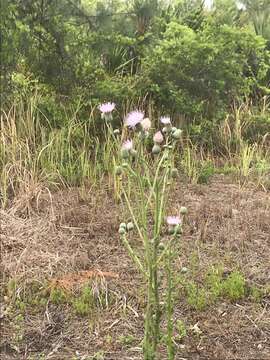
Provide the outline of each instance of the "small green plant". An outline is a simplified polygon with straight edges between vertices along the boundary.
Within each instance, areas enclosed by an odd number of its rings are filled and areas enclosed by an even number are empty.
[[[225,296],[229,298],[231,301],[235,301],[241,299],[245,296],[246,290],[246,284],[244,276],[239,272],[235,271],[230,274],[226,280],[224,280],[223,287],[223,291]]]
[[[191,307],[192,308],[198,310],[202,310],[206,308],[207,304],[207,292],[205,288],[199,287],[196,283],[191,281],[186,284],[187,302]]]
[[[208,183],[210,178],[214,175],[215,169],[213,163],[210,159],[204,160],[202,153],[199,157],[196,145],[190,144],[184,149],[183,155],[181,161],[182,168],[190,183],[195,184],[204,184]]]
[[[261,302],[262,299],[264,295],[264,291],[261,289],[255,286],[251,286],[249,289],[249,296],[252,300],[253,301],[258,303]]]
[[[187,336],[187,329],[185,323],[181,320],[177,320],[176,323],[175,327],[176,329],[177,335],[175,336],[175,340],[180,341]]]
[[[119,342],[123,345],[128,346],[132,344],[137,339],[131,334],[129,335],[121,335],[119,338]]]
[[[249,177],[252,173],[252,165],[255,155],[257,148],[256,143],[255,145],[251,145],[243,143],[242,143],[240,147],[238,159],[238,165],[237,165],[239,177],[241,183],[245,183],[248,179]]]
[[[85,286],[82,290],[79,296],[73,299],[72,304],[73,307],[77,315],[84,316],[88,315],[93,309],[94,307],[94,298],[92,288],[89,286]]]
[[[95,353],[89,360],[91,359],[92,360],[103,360],[105,359],[105,355],[104,351],[99,351]]]
[[[50,293],[50,300],[55,304],[62,304],[68,302],[68,298],[66,292],[59,288],[53,288]]]
[[[184,171],[184,172],[191,183],[196,184],[198,183],[199,175],[200,177],[200,172],[199,165],[197,159],[196,149],[197,148],[192,145],[191,146],[187,146],[184,150],[181,162],[182,167]]]
[[[222,295],[223,290],[222,273],[223,272],[222,268],[217,267],[212,267],[207,276],[206,281],[206,285],[208,289],[209,295],[209,301],[214,302]]]
[[[212,161],[208,160],[209,161],[203,161],[201,164],[199,171],[198,183],[201,184],[206,184],[208,183],[210,178],[214,175],[215,171]]]

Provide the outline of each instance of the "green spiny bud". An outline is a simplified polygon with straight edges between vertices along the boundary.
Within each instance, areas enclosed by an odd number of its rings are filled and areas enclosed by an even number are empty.
[[[137,155],[137,151],[135,149],[131,149],[130,152],[131,156],[135,158]]]
[[[182,234],[182,228],[180,224],[178,226],[177,224],[174,230],[175,232],[176,230],[176,234]]]
[[[124,159],[128,159],[129,155],[129,151],[126,149],[121,149],[121,157]]]
[[[124,235],[126,232],[125,228],[121,227],[120,227],[118,231],[120,235]]]
[[[181,138],[182,130],[178,129],[177,129],[173,132],[172,137],[177,140]]]
[[[163,127],[162,131],[165,135],[168,131],[168,128],[167,127]]]
[[[117,175],[121,175],[122,173],[122,167],[120,166],[116,166],[115,169],[115,174]]]
[[[183,267],[181,270],[181,273],[187,273],[188,272],[188,268],[187,267]]]
[[[182,206],[180,209],[180,214],[184,215],[187,214],[188,211],[186,207]]]
[[[161,250],[164,250],[165,248],[165,247],[164,243],[161,242],[158,247],[160,251]]]
[[[155,144],[152,149],[152,153],[155,155],[159,154],[161,151],[161,149],[159,145]]]
[[[134,228],[134,226],[132,222],[128,222],[126,227],[127,229],[127,231],[132,231]]]
[[[124,228],[125,230],[127,226],[126,223],[122,222],[121,224],[120,222],[119,228]]]

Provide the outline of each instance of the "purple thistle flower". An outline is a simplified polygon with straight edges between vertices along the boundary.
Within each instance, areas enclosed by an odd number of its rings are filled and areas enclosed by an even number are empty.
[[[165,125],[170,125],[171,123],[170,117],[166,116],[164,116],[160,118],[161,123]]]
[[[167,224],[170,226],[176,226],[181,224],[181,220],[179,216],[168,216],[166,220],[167,220]]]
[[[126,125],[132,128],[135,128],[137,124],[141,123],[141,122],[144,118],[144,113],[140,111],[136,110],[127,114],[127,115],[124,122],[125,122]]]
[[[115,103],[107,102],[109,103],[104,103],[99,105],[98,107],[102,114],[107,114],[112,112],[115,108]]]
[[[132,140],[126,140],[122,145],[122,149],[125,150],[129,151],[133,148],[133,144]]]

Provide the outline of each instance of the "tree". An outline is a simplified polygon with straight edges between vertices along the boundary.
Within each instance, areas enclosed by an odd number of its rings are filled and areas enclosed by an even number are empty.
[[[253,24],[256,34],[264,37],[268,40],[270,40],[270,0],[242,0],[238,2],[243,5],[245,10]]]

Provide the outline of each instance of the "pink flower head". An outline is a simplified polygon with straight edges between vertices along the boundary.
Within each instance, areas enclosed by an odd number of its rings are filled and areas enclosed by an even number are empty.
[[[126,140],[122,145],[122,149],[129,151],[133,148],[133,144],[132,140]]]
[[[144,113],[140,111],[136,110],[127,114],[127,115],[125,119],[125,124],[130,127],[133,128],[135,128],[137,124],[141,123],[144,117]]]
[[[151,122],[149,118],[144,118],[141,122],[142,129],[145,131],[149,131],[149,130],[151,127]]]
[[[164,116],[160,118],[161,123],[165,125],[170,125],[171,123],[170,117],[166,116]]]
[[[109,103],[104,103],[99,105],[98,107],[102,114],[107,114],[112,112],[115,108],[115,103],[107,102]]]
[[[162,143],[164,139],[162,134],[161,131],[157,131],[159,132],[156,132],[153,138],[154,143],[159,144],[161,144]]]
[[[167,220],[167,224],[170,226],[176,226],[181,224],[181,220],[179,216],[168,216],[166,220]]]

